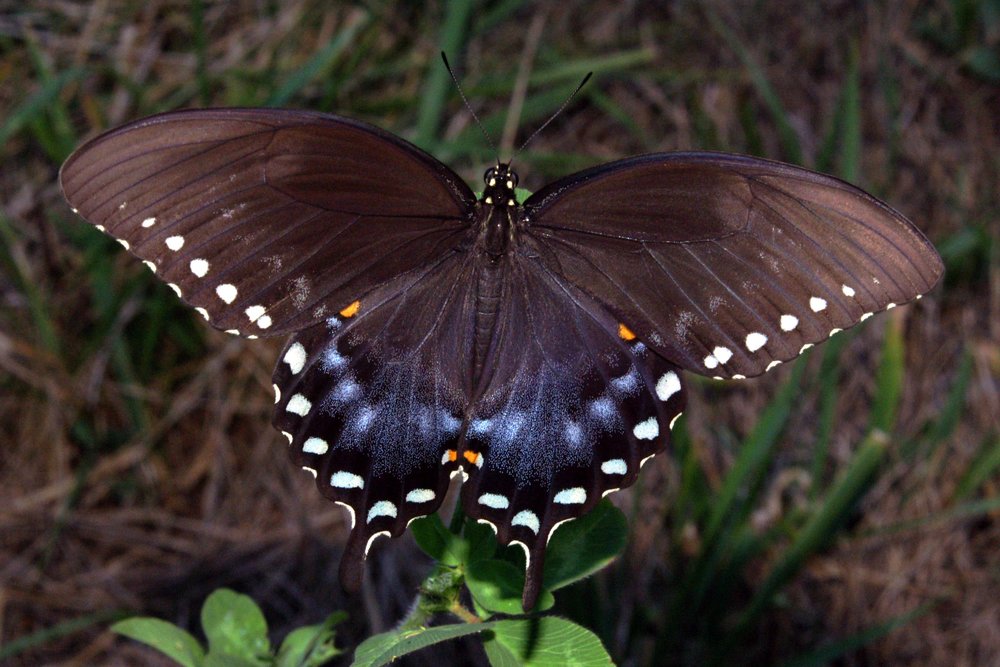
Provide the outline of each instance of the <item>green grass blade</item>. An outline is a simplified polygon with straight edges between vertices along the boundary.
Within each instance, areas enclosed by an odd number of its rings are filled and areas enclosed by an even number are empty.
[[[276,107],[284,106],[308,84],[326,72],[347,47],[353,43],[355,37],[360,30],[369,23],[370,17],[366,15],[350,24],[342,30],[322,49],[315,54],[300,68],[283,79],[284,83],[268,97],[263,106]]]
[[[895,630],[925,615],[936,606],[937,602],[928,602],[910,611],[873,626],[854,635],[831,643],[826,644],[807,654],[783,663],[782,667],[822,667],[833,664],[839,659],[890,634]]]
[[[927,434],[926,439],[932,446],[944,441],[953,433],[964,413],[964,408],[969,385],[972,379],[974,367],[972,354],[966,350],[959,364],[954,381],[942,408]]]
[[[18,106],[8,113],[0,126],[0,150],[10,138],[28,126],[32,126],[48,112],[58,100],[61,92],[67,85],[80,79],[86,74],[86,70],[82,68],[71,68],[63,71],[51,78],[40,77],[42,81],[41,85]],[[50,139],[46,143],[52,143]]]
[[[805,364],[797,361],[789,378],[765,410],[741,448],[738,456],[716,496],[705,532],[706,545],[714,542],[729,518],[737,511],[748,512],[750,503],[746,501],[745,490],[757,484],[764,474],[772,460],[771,455],[788,420],[794,400],[797,396]]]
[[[833,121],[817,155],[816,168],[821,171],[831,173],[835,172],[842,178],[851,182],[857,182],[860,174],[861,148],[862,141],[861,124],[861,101],[859,56],[857,43],[852,43],[849,53],[845,78],[834,113]]]
[[[95,625],[105,623],[110,620],[124,618],[127,614],[122,610],[114,609],[95,612],[64,621],[30,634],[7,642],[0,646],[0,661],[12,658],[26,651],[83,631]]]
[[[23,260],[11,251],[17,241],[17,235],[7,217],[0,212],[0,239],[2,247],[8,249],[4,253],[3,262],[12,268],[27,302],[38,340],[42,347],[55,358],[61,358],[61,345],[54,318],[50,310],[46,296],[30,275],[30,270]]]
[[[806,559],[824,548],[850,516],[857,502],[868,491],[885,456],[887,450],[888,438],[883,432],[876,431],[866,438],[853,458],[851,464],[831,489],[824,501],[810,517],[777,562],[740,617],[730,638],[731,645],[755,624],[761,615],[771,604],[776,593],[799,572]]]
[[[870,422],[870,427],[890,434],[894,429],[903,386],[904,370],[904,344],[900,321],[892,317],[887,317],[881,361],[876,372],[876,386]]]
[[[430,145],[437,137],[445,102],[454,85],[444,65],[435,58],[431,58],[426,82],[422,93],[414,141],[419,146],[425,147]],[[440,37],[440,49],[454,61],[458,59],[464,48],[470,16],[475,3],[463,1],[446,3],[446,11]]]
[[[850,334],[842,332],[828,341],[824,347],[820,370],[818,375],[819,399],[816,437],[812,449],[813,454],[810,469],[811,478],[813,482],[810,488],[810,494],[813,498],[825,489],[825,475],[829,459],[829,444],[833,433],[836,416],[836,408],[839,397],[839,363],[842,350],[850,339]]]
[[[705,8],[705,14],[712,27],[737,55],[747,70],[754,86],[775,122],[781,145],[786,159],[795,164],[803,164],[803,153],[799,139],[781,102],[779,97],[767,77],[764,71],[741,40],[723,22],[713,10]]]
[[[987,481],[995,480],[1000,471],[1000,438],[993,436],[988,440],[982,443],[977,455],[970,464],[967,470],[960,479],[956,486],[954,497],[958,500],[965,500],[974,496]]]
[[[207,74],[206,33],[204,18],[204,0],[191,0],[192,41],[195,58],[195,77],[197,84],[199,101],[202,106],[207,106],[211,104],[211,93]]]

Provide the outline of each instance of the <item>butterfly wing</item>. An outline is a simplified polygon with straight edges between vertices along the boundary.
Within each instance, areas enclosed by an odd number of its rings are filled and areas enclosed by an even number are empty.
[[[99,136],[76,151],[61,168],[61,183],[68,202],[86,219],[119,240],[217,328],[247,335],[280,334],[303,329],[332,315],[331,305],[347,304],[378,284],[432,262],[459,244],[469,231],[473,194],[458,176],[432,157],[392,134],[360,122],[321,113],[266,109],[222,109],[173,112],[147,118]]]
[[[324,496],[351,509],[352,529],[341,562],[341,581],[349,591],[360,587],[364,559],[373,540],[380,535],[400,536],[411,519],[435,512],[445,496],[451,474],[456,468],[456,450],[470,393],[468,366],[474,326],[474,271],[469,254],[454,253],[435,264],[404,275],[364,295],[340,313],[292,337],[282,353],[274,374],[276,398],[274,425],[288,437],[291,460],[315,474],[317,487]]]
[[[643,156],[598,167],[557,181],[532,195],[524,204],[533,235],[550,249],[561,274],[605,304],[648,344],[681,367],[705,375],[724,377],[754,376],[878,312],[921,296],[934,286],[942,273],[942,262],[934,248],[908,220],[882,202],[843,181],[792,166],[749,157],[707,153],[680,153]]]
[[[518,543],[525,549],[527,564],[524,609],[532,608],[542,585],[543,556],[550,533],[559,523],[587,513],[607,492],[633,484],[642,461],[668,447],[670,425],[683,408],[684,395],[677,367],[650,350],[595,300],[538,261],[541,249],[527,239],[520,251],[501,269],[503,292],[486,367],[471,409],[461,460],[470,477],[463,486],[463,507],[470,516],[493,525],[501,544]]]

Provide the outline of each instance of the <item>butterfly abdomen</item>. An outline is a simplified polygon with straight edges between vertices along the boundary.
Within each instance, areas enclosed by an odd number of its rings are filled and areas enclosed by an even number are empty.
[[[488,356],[490,344],[492,342],[503,297],[503,277],[507,268],[504,262],[495,262],[483,258],[478,267],[475,297],[475,316],[473,358],[473,386],[477,386],[482,376],[483,366]]]

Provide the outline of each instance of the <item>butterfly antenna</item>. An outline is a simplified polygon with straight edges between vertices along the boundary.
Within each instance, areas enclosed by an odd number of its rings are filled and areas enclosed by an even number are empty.
[[[594,72],[588,72],[574,91],[566,99],[552,115],[527,138],[514,154],[511,159],[511,162],[529,143],[557,117],[559,116],[574,98],[586,84],[592,76]]]
[[[487,143],[497,155],[497,162],[499,165],[499,156],[496,145],[482,123],[466,97],[457,77],[452,69],[444,51],[442,51],[441,56],[444,62],[445,66],[453,81],[466,107],[471,114],[485,139]]]

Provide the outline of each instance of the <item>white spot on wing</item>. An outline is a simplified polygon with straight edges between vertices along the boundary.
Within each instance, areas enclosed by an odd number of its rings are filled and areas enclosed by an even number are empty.
[[[633,429],[633,433],[636,438],[643,440],[651,440],[655,438],[659,435],[659,429],[657,421],[655,417],[651,417],[641,422],[637,423]]]
[[[155,264],[153,262],[146,260],[142,261],[154,274],[157,272],[157,268]]]
[[[625,475],[627,472],[627,465],[625,460],[620,458],[612,459],[604,461],[601,465],[601,470],[604,474]]]
[[[709,369],[713,369],[719,366],[719,362],[714,355],[707,355],[704,360],[704,365]]]
[[[141,222],[141,226],[144,228],[149,228],[156,224],[156,217],[148,217]]]
[[[677,421],[682,415],[684,413],[679,413],[673,417],[670,422],[668,428],[672,430],[674,427]]]
[[[420,488],[418,489],[414,489],[409,492],[406,497],[406,502],[417,503],[422,503],[429,502],[435,499],[436,495],[432,489]]]
[[[210,319],[208,311],[204,308],[200,307],[196,307],[195,310],[207,321]]]
[[[780,360],[772,360],[768,365],[765,370],[768,371],[772,370],[774,368],[782,363]]]
[[[553,502],[557,504],[581,504],[585,503],[587,496],[586,490],[581,487],[571,487],[573,488],[564,489],[558,492],[553,498]]]
[[[494,509],[507,509],[509,506],[509,501],[507,497],[499,494],[489,493],[485,493],[479,497],[478,502],[481,504]]]
[[[511,526],[523,526],[527,528],[537,535],[540,528],[540,523],[537,515],[533,512],[529,510],[522,510],[515,515],[511,522]]]
[[[281,394],[280,388],[275,384],[271,384],[275,395],[274,403],[276,404],[280,402]]]
[[[798,318],[790,314],[783,314],[780,318],[780,327],[782,331],[789,332],[793,330],[797,327],[799,321]]]
[[[713,356],[717,359],[720,364],[725,364],[731,359],[733,354],[731,350],[725,347],[721,346],[716,346],[713,351]]]
[[[675,394],[681,390],[681,383],[675,371],[668,371],[657,381],[656,388],[657,397],[662,401],[666,401]]]
[[[752,332],[746,336],[745,342],[747,349],[751,352],[755,352],[762,348],[766,344],[768,339],[766,335],[758,332]]]
[[[845,284],[841,288],[843,294],[848,297],[855,297],[855,290],[851,287]]]
[[[873,312],[866,312],[868,313],[864,313],[860,318],[860,321],[864,321],[873,316]]]
[[[799,353],[800,354],[804,353],[804,352],[813,347],[813,343],[806,343],[800,348]]]
[[[270,327],[272,323],[271,317],[265,314],[258,318],[256,321],[257,326],[262,329],[265,329]]]
[[[128,241],[124,239],[117,239],[118,243],[122,245],[122,247],[128,250],[130,249],[130,245]]]
[[[209,270],[209,264],[207,260],[200,258],[191,260],[189,267],[191,271],[195,276],[200,278],[205,276]]]
[[[184,237],[179,235],[168,237],[165,241],[166,245],[168,249],[175,252],[180,250],[183,246],[185,242]]]
[[[318,471],[315,469],[307,466],[303,466],[302,469],[303,470],[308,472],[312,475],[314,479],[318,478]]]
[[[895,303],[890,303],[886,305],[886,310],[889,310],[894,308],[898,305]]]
[[[324,454],[328,451],[329,447],[328,443],[324,439],[317,437],[310,437],[303,443],[302,452],[320,455]],[[358,488],[363,488],[363,481],[362,486]]]
[[[346,471],[337,471],[331,476],[330,485],[337,488],[348,489],[355,488],[360,489],[364,489],[365,483],[363,478],[359,475]]]
[[[295,394],[290,399],[286,407],[286,411],[301,416],[306,416],[309,412],[311,408],[311,402],[301,394]]]
[[[305,349],[299,342],[295,342],[286,352],[282,360],[289,366],[292,374],[298,374],[303,368],[307,360],[307,355]]]
[[[827,308],[827,303],[824,299],[814,296],[809,298],[809,305],[811,309],[815,312],[819,312]]]
[[[293,441],[293,437],[291,433],[284,431],[280,432],[286,437],[290,445]]]
[[[251,322],[254,322],[264,315],[266,309],[261,305],[254,305],[249,307],[245,310],[245,314]]]
[[[382,516],[386,516],[394,518],[397,516],[397,507],[391,502],[387,500],[379,500],[370,509],[367,516],[367,523],[371,523],[376,518]]]
[[[170,287],[175,293],[178,297],[182,297],[182,292],[180,288],[176,284],[172,283],[168,283],[168,287]]]
[[[233,284],[224,284],[218,285],[215,290],[218,297],[226,303],[231,304],[236,298],[238,293],[237,289]]]

